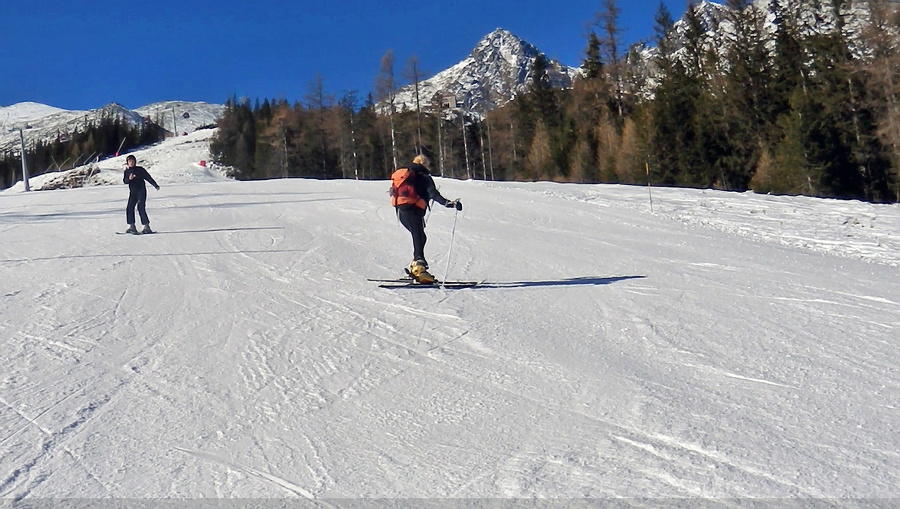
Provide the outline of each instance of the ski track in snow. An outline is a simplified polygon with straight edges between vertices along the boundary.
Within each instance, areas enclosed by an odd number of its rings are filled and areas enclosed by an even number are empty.
[[[244,466],[232,461],[207,452],[193,451],[176,447],[174,449],[181,452],[195,456],[202,459],[222,464],[230,468],[250,475],[259,477],[275,484],[296,495],[313,500],[314,496],[303,488],[292,483],[284,479],[262,471],[250,467]]]

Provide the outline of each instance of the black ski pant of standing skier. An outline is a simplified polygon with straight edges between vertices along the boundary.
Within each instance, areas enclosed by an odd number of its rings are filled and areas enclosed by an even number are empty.
[[[135,214],[134,210],[136,206],[141,219],[141,225],[149,225],[150,221],[146,212],[146,206],[147,192],[145,188],[143,189],[137,188],[139,189],[131,189],[126,210],[127,224],[131,225],[135,223]]]
[[[399,221],[411,234],[413,243],[413,259],[423,261],[427,265],[424,253],[424,249],[427,239],[425,232],[425,210],[413,205],[404,205],[397,208]]]

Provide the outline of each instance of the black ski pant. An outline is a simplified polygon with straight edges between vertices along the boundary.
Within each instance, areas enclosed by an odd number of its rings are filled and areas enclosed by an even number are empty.
[[[423,261],[427,265],[424,253],[424,249],[427,239],[425,232],[425,210],[413,205],[405,205],[397,208],[398,216],[400,223],[411,233],[413,244],[413,259]]]
[[[141,219],[141,224],[148,225],[150,222],[146,212],[146,203],[147,193],[146,188],[142,189],[138,188],[139,189],[131,189],[126,210],[127,224],[135,224],[135,214],[134,210],[136,206]]]

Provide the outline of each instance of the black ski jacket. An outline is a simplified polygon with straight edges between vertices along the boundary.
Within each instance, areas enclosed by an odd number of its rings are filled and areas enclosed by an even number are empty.
[[[123,182],[129,185],[130,191],[146,190],[146,186],[145,181],[150,183],[155,188],[159,187],[155,181],[143,167],[139,166],[133,166],[135,167],[125,169],[123,178]],[[133,179],[129,180],[130,175],[134,175]]]
[[[409,167],[416,175],[414,186],[418,195],[427,201],[434,200],[440,204],[445,207],[448,200],[439,193],[431,176],[427,168],[420,164],[412,163]],[[416,205],[408,205],[413,207]]]

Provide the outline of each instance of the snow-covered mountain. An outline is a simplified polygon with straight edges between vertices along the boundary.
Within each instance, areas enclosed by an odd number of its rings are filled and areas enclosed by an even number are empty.
[[[422,107],[427,108],[437,99],[452,107],[454,103],[468,111],[483,112],[504,104],[526,89],[532,81],[532,66],[540,51],[534,46],[506,30],[498,28],[483,38],[466,58],[449,68],[419,83],[419,100]],[[548,72],[552,85],[559,88],[569,87],[579,71],[548,58]],[[415,109],[415,85],[411,84],[400,88],[395,97],[395,108],[399,111]]]
[[[62,110],[34,103],[20,103],[2,109],[1,115],[8,114],[10,119],[0,133],[0,152],[12,152],[18,154],[20,150],[19,129],[24,129],[26,144],[29,149],[38,141],[51,142],[97,123],[104,118],[119,118],[133,125],[140,125],[142,121],[141,115],[116,103],[112,103],[97,109],[86,111]],[[38,116],[42,111],[50,113]],[[29,111],[35,113],[31,115],[24,113]]]
[[[701,42],[705,50],[724,56],[735,36],[732,8],[715,2],[704,1],[695,5],[703,33]],[[801,36],[830,33],[836,29],[838,21],[828,1],[823,2],[816,8],[796,2],[781,1],[783,14],[798,28]],[[872,16],[866,1],[852,0],[841,11],[843,19],[843,33],[848,39],[851,50],[858,58],[870,53],[861,37]],[[635,74],[641,76],[639,88],[635,92],[647,97],[652,97],[656,86],[659,82],[657,66],[655,60],[658,55],[658,48],[652,44],[645,42],[636,45],[637,60],[633,62]],[[770,51],[775,48],[775,37],[778,26],[774,9],[774,0],[756,0],[746,8],[756,10],[762,23],[760,29],[766,38],[765,42]],[[672,42],[676,56],[683,56],[689,25],[686,14],[674,24]]]
[[[734,24],[731,19],[733,11],[729,6],[704,0],[696,5],[697,12],[704,35],[704,43],[708,48],[721,50],[728,47],[728,42],[733,39],[735,31]],[[820,34],[833,32],[838,25],[838,20],[829,2],[823,2],[817,7],[782,0],[780,4],[783,12],[799,30],[802,35]],[[866,50],[860,39],[864,26],[869,23],[871,16],[867,1],[862,0],[851,0],[840,10],[843,17],[843,32],[850,42],[851,48],[858,55],[865,54]],[[777,30],[774,0],[757,0],[746,7],[756,11],[763,20],[762,29],[769,37],[774,46],[774,36]],[[673,27],[675,48],[683,48],[689,27],[686,13]],[[656,55],[656,47],[644,46],[642,54],[647,61]]]
[[[145,118],[159,125],[169,132],[176,133],[180,135],[193,132],[200,128],[215,124],[221,116],[224,110],[224,105],[201,102],[171,101],[165,101],[150,104],[134,110]]]
[[[4,132],[20,124],[26,124],[31,121],[66,111],[62,109],[47,105],[33,102],[23,102],[5,107],[0,107],[0,132]]]
[[[24,129],[26,144],[29,148],[39,141],[52,142],[58,139],[63,139],[75,132],[108,117],[119,118],[137,127],[144,122],[155,122],[170,132],[181,134],[193,132],[199,128],[215,123],[224,110],[224,106],[202,102],[171,101],[151,104],[132,111],[119,104],[112,103],[97,109],[86,111],[66,110],[32,102],[24,102],[0,108],[0,153],[11,152],[18,155],[20,147],[19,129]]]

